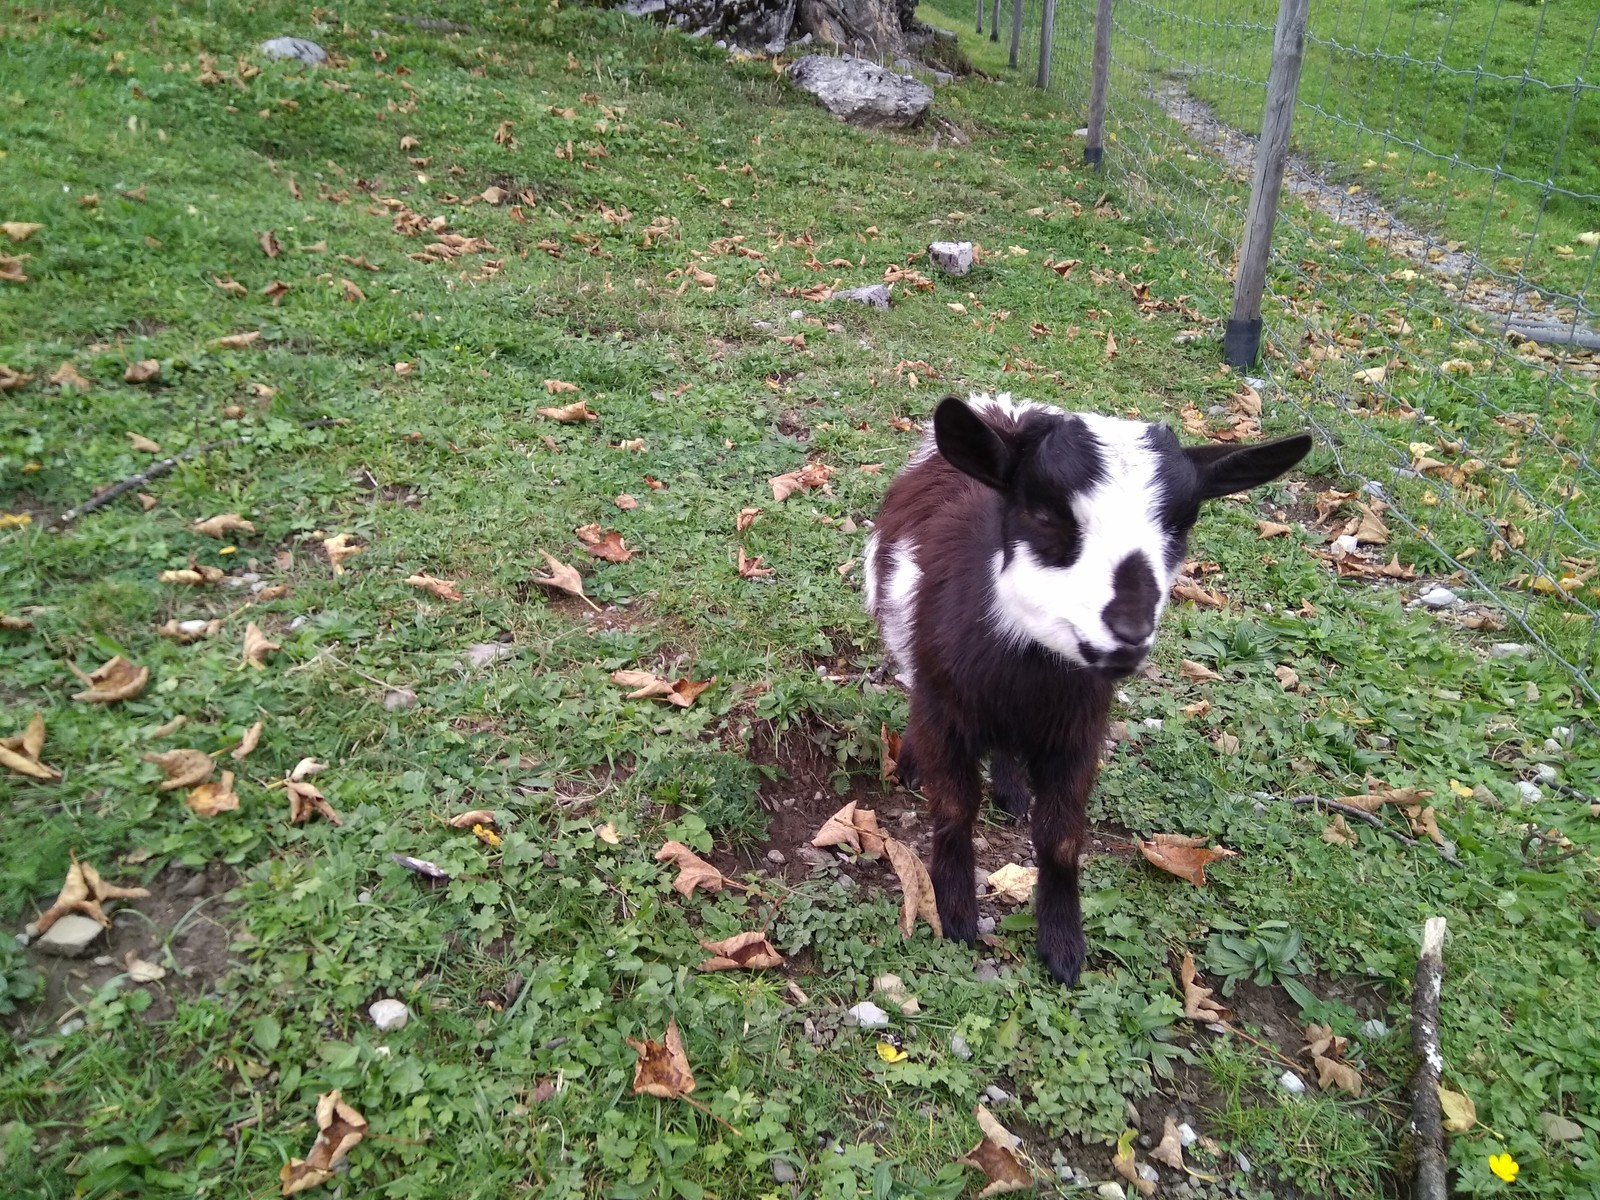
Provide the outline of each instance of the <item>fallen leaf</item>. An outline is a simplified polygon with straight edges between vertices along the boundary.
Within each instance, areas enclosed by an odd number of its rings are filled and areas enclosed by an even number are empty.
[[[501,837],[494,831],[481,824],[474,824],[470,829],[477,839],[492,848],[498,848],[502,843]]]
[[[646,1094],[665,1099],[678,1098],[692,1093],[696,1086],[674,1017],[669,1022],[662,1042],[648,1040],[641,1042],[629,1036],[626,1041],[638,1054],[632,1090],[633,1094]]]
[[[407,584],[425,591],[442,600],[451,601],[464,601],[465,597],[457,588],[457,581],[438,578],[425,573],[419,573],[408,577],[403,581]]]
[[[264,721],[258,720],[244,734],[239,745],[232,750],[231,757],[234,761],[243,761],[258,745],[264,729]]]
[[[653,672],[623,669],[612,672],[610,679],[617,684],[634,690],[628,694],[627,699],[641,699],[655,697],[663,697],[671,693],[672,687],[671,682]]]
[[[20,243],[29,239],[32,235],[46,227],[42,224],[29,222],[8,222],[0,223],[0,228],[13,243]]]
[[[1226,607],[1226,600],[1218,593],[1210,591],[1191,581],[1181,579],[1174,583],[1171,593],[1173,600],[1185,600],[1201,606],[1221,609]]]
[[[141,755],[142,761],[158,764],[165,776],[165,780],[158,784],[158,789],[164,791],[196,786],[209,780],[213,772],[214,762],[208,754],[196,749],[175,749],[168,751]]]
[[[1008,863],[987,876],[986,883],[994,890],[997,897],[1013,904],[1022,905],[1030,901],[1038,879],[1038,868],[1026,867],[1013,863]]]
[[[285,781],[285,789],[290,801],[290,824],[299,824],[309,820],[312,815],[319,813],[336,826],[342,824],[342,820],[317,787],[307,782],[291,778]]]
[[[493,826],[497,823],[494,811],[486,809],[474,809],[456,815],[449,820],[449,826],[458,829],[469,828],[475,825]]]
[[[349,1152],[360,1142],[367,1132],[368,1124],[361,1114],[342,1101],[341,1091],[335,1089],[319,1097],[316,1112],[318,1132],[306,1160],[292,1159],[280,1169],[281,1196],[288,1196],[329,1181],[342,1166]]]
[[[762,566],[763,556],[758,555],[753,558],[747,558],[745,548],[741,545],[738,549],[737,570],[739,577],[749,579],[773,576],[776,569]]]
[[[1196,682],[1200,682],[1221,680],[1223,676],[1209,667],[1195,661],[1187,659],[1182,659],[1180,673],[1184,678]]]
[[[544,379],[543,384],[548,394],[577,393],[580,389],[579,385],[565,381],[550,379]]]
[[[299,782],[328,770],[328,764],[319,762],[313,757],[308,756],[300,759],[287,778],[294,782]]]
[[[407,377],[413,374],[415,370],[415,366],[413,362],[401,360],[394,363],[393,368],[395,375],[402,377]]]
[[[1369,813],[1375,813],[1385,804],[1392,804],[1403,807],[1419,806],[1434,795],[1431,790],[1415,786],[1391,788],[1378,784],[1364,794],[1338,797],[1335,802]]]
[[[917,852],[912,848],[894,838],[884,838],[884,850],[901,885],[903,896],[900,924],[903,937],[909,939],[913,934],[916,921],[919,916],[931,927],[935,937],[943,938],[942,928],[930,875]]]
[[[92,383],[78,371],[72,363],[63,361],[57,369],[49,378],[49,382],[55,385],[63,387],[70,387],[81,392],[86,392],[92,389]]]
[[[1354,1097],[1360,1097],[1362,1090],[1362,1080],[1359,1072],[1349,1065],[1326,1056],[1317,1055],[1312,1058],[1317,1071],[1319,1089],[1336,1087]]]
[[[239,798],[233,789],[235,777],[233,771],[224,771],[220,782],[208,782],[194,788],[185,798],[185,802],[198,816],[207,818],[226,811],[236,811],[240,806]]]
[[[1156,1183],[1143,1178],[1138,1172],[1132,1143],[1137,1135],[1137,1130],[1129,1128],[1119,1137],[1112,1163],[1114,1171],[1125,1179],[1144,1197],[1152,1196],[1156,1190]]]
[[[621,532],[614,530],[604,530],[596,523],[577,528],[574,532],[587,551],[596,558],[615,563],[625,563],[631,559],[634,553],[625,547]]]
[[[1118,346],[1115,338],[1113,332],[1108,330],[1106,337],[1104,354],[1107,360],[1115,359],[1118,355]]]
[[[0,764],[13,773],[36,779],[48,781],[61,778],[60,772],[43,763],[40,758],[46,735],[46,727],[42,712],[36,711],[21,734],[0,740]]]
[[[1175,1118],[1169,1114],[1164,1119],[1163,1134],[1159,1144],[1150,1151],[1150,1158],[1177,1171],[1185,1171],[1185,1165],[1183,1159],[1181,1138]]]
[[[886,723],[880,722],[880,780],[886,784],[897,778],[898,761],[901,753],[903,739],[899,733],[889,730]]]
[[[143,510],[147,512],[152,510],[158,503],[157,499],[152,495],[140,492],[135,494]]]
[[[1321,840],[1328,844],[1352,847],[1357,844],[1357,838],[1354,832],[1348,825],[1343,814],[1335,814],[1331,822],[1321,833]]]
[[[679,874],[672,884],[675,890],[687,897],[698,887],[711,892],[718,892],[728,882],[716,867],[702,859],[683,843],[675,841],[667,841],[655,855],[656,862],[672,862],[679,868]]]
[[[999,1123],[984,1105],[979,1105],[974,1111],[984,1138],[977,1145],[957,1162],[979,1169],[989,1181],[977,1196],[985,1198],[1025,1190],[1033,1187],[1033,1177],[1016,1156],[1016,1152],[1021,1146],[1021,1140]]]
[[[1158,833],[1148,842],[1136,838],[1140,851],[1152,865],[1186,880],[1198,887],[1205,885],[1204,868],[1210,863],[1221,859],[1238,856],[1238,852],[1222,848],[1211,848],[1204,845],[1206,838]]]
[[[128,951],[123,960],[126,975],[130,982],[141,984],[159,981],[167,975],[166,969],[156,964],[140,958],[132,951]]]
[[[1353,382],[1371,385],[1381,384],[1385,380],[1387,373],[1387,366],[1378,366],[1354,372],[1351,378]]]
[[[1183,706],[1180,710],[1184,715],[1193,718],[1202,717],[1209,714],[1212,709],[1212,705],[1209,699],[1203,699],[1192,704]]]
[[[616,496],[613,501],[614,505],[619,509],[623,511],[630,511],[638,508],[638,500],[631,495],[624,493]]]
[[[281,649],[281,644],[270,641],[263,633],[254,621],[248,623],[245,633],[242,658],[244,663],[258,671],[266,666],[266,659],[268,655]]]
[[[701,940],[700,945],[715,956],[700,963],[696,970],[708,972],[730,970],[771,968],[784,965],[784,958],[770,943],[762,931],[740,933],[716,942]]]
[[[334,536],[322,539],[322,545],[335,577],[341,576],[346,572],[342,562],[347,558],[361,553],[365,547],[350,544],[350,533],[341,533]]]
[[[598,607],[586,595],[584,591],[582,577],[575,568],[559,561],[547,552],[540,550],[547,562],[550,574],[546,576],[535,575],[531,578],[533,583],[569,593],[582,599],[598,612]]]
[[[166,570],[161,572],[158,577],[159,582],[199,586],[219,582],[226,573],[219,568],[197,563],[191,558],[191,567],[184,569]]]
[[[597,838],[609,845],[620,845],[621,838],[613,822],[607,821],[598,826],[595,831]]]
[[[256,528],[254,524],[237,513],[225,513],[203,520],[194,522],[190,527],[193,532],[224,540],[230,532],[256,533]]]
[[[1477,1123],[1475,1104],[1469,1097],[1462,1093],[1449,1090],[1436,1084],[1437,1095],[1445,1118],[1442,1128],[1453,1133],[1464,1133],[1473,1128]]]
[[[1358,543],[1380,545],[1388,544],[1389,533],[1375,506],[1361,505],[1359,517],[1354,533]]]
[[[1209,1023],[1228,1021],[1230,1011],[1211,998],[1215,990],[1204,986],[1198,980],[1193,951],[1186,951],[1180,970],[1180,978],[1184,995],[1183,1015],[1187,1018]]]
[[[1267,520],[1257,520],[1259,538],[1263,540],[1277,537],[1288,536],[1292,534],[1293,526],[1278,523]]]
[[[736,519],[736,532],[742,533],[748,530],[756,518],[764,510],[754,507],[745,507],[740,510]]]
[[[84,691],[74,694],[72,699],[92,703],[110,703],[136,697],[144,691],[149,679],[149,668],[137,666],[119,654],[86,675],[74,667],[70,667],[88,686]]]
[[[210,620],[194,619],[180,621],[174,618],[169,620],[157,628],[157,633],[183,644],[189,644],[215,634],[221,628],[221,621],[217,619]]]
[[[875,1048],[880,1059],[887,1063],[895,1063],[905,1061],[909,1056],[907,1052],[890,1042],[880,1041]]]
[[[275,235],[275,230],[262,231],[258,236],[258,242],[264,254],[270,258],[276,258],[281,254],[282,248]]]
[[[536,409],[537,414],[562,423],[577,423],[597,421],[600,417],[588,408],[586,401],[578,401],[567,405],[558,407],[543,407]]]
[[[339,281],[342,298],[348,302],[361,302],[368,299],[361,288],[350,279],[341,277]]]
[[[162,452],[162,447],[157,443],[137,433],[129,431],[127,435],[133,449],[140,452],[156,454]]]
[[[104,927],[110,928],[112,923],[101,906],[107,901],[117,899],[146,898],[151,894],[143,887],[126,888],[107,883],[89,863],[78,861],[74,855],[63,885],[55,902],[35,922],[34,927],[38,933],[44,933],[59,919],[71,912],[78,912],[95,920]]]
[[[1231,755],[1237,753],[1240,747],[1240,740],[1233,734],[1225,731],[1220,733],[1214,738],[1212,743],[1219,752],[1226,755]]]
[[[1296,670],[1286,665],[1279,665],[1274,670],[1274,675],[1284,690],[1291,691],[1300,686],[1300,680]]]
[[[851,801],[828,819],[811,840],[811,845],[820,848],[843,845],[859,854],[882,855],[886,848],[886,838],[882,833],[873,810],[859,808],[855,801]]]
[[[219,348],[242,349],[251,345],[260,339],[262,333],[258,330],[238,333],[221,337],[213,340],[211,344]]]
[[[796,491],[812,489],[825,486],[833,473],[833,468],[821,463],[811,463],[796,472],[790,472],[771,478],[769,483],[776,501],[781,502]]]

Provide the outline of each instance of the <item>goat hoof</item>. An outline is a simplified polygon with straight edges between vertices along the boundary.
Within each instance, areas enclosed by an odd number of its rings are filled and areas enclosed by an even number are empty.
[[[940,918],[943,937],[948,940],[960,942],[970,945],[977,945],[977,917],[975,905],[972,912],[957,914],[947,912],[940,905]]]
[[[1040,944],[1040,955],[1049,972],[1057,981],[1066,987],[1070,988],[1076,985],[1080,977],[1085,956],[1084,946],[1080,943],[1052,949]]]

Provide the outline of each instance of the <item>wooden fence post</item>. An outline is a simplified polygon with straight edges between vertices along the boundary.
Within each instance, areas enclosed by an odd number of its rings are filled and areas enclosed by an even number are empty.
[[[1012,10],[1011,37],[1009,51],[1009,66],[1013,69],[1017,68],[1018,64],[1022,19],[1023,0],[1013,0]]]
[[[1084,162],[1098,168],[1103,158],[1103,141],[1109,62],[1112,7],[1112,0],[1098,0],[1093,52],[1091,89]]]
[[[1051,58],[1053,46],[1054,0],[1043,0],[1041,16],[1040,50],[1039,55],[1037,85],[1041,90],[1048,90],[1051,79]]]
[[[1261,305],[1302,65],[1309,0],[1280,0],[1261,134],[1257,149],[1256,167],[1239,254],[1232,311],[1224,335],[1224,358],[1234,368],[1246,369],[1254,365],[1259,357],[1262,335]]]

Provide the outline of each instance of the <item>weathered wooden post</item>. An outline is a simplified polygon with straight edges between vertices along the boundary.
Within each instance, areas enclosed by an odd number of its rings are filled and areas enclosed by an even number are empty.
[[[1093,52],[1091,90],[1084,161],[1098,169],[1103,157],[1103,143],[1110,47],[1112,0],[1098,0]]]
[[[993,0],[993,6],[992,10],[990,40],[993,42],[999,42],[999,24],[1001,12],[1001,0]]]
[[[1051,77],[1051,57],[1053,45],[1054,0],[1042,0],[1040,47],[1038,66],[1037,86],[1043,91],[1049,88]]]
[[[1012,11],[1011,34],[1008,65],[1014,70],[1018,65],[1022,20],[1023,0],[1013,0]]]
[[[1262,334],[1261,305],[1302,65],[1309,0],[1280,0],[1261,134],[1257,149],[1256,167],[1239,254],[1232,311],[1224,335],[1224,358],[1234,368],[1246,369],[1254,365],[1259,357]]]

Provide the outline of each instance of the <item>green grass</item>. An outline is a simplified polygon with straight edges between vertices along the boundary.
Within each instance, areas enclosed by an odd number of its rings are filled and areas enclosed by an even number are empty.
[[[30,282],[0,290],[0,362],[34,377],[0,406],[0,511],[40,518],[0,533],[0,608],[34,623],[0,635],[6,734],[43,710],[59,783],[0,782],[0,915],[17,929],[52,899],[74,851],[114,879],[169,889],[177,867],[228,864],[232,966],[186,982],[188,929],[160,929],[173,978],[145,989],[105,972],[66,985],[85,1027],[60,1034],[30,996],[29,951],[0,960],[22,1019],[0,1051],[0,1192],[38,1196],[268,1195],[282,1163],[309,1150],[315,1097],[336,1086],[369,1120],[344,1196],[788,1196],[771,1166],[791,1162],[808,1197],[957,1195],[974,1177],[951,1162],[979,1139],[969,1109],[991,1083],[1019,1097],[998,1109],[1044,1170],[1064,1160],[1103,1180],[1131,1098],[1149,1123],[1180,1111],[1222,1144],[1221,1174],[1242,1149],[1256,1166],[1242,1190],[1389,1195],[1405,1171],[1405,1012],[1421,920],[1444,913],[1452,928],[1443,1018],[1448,1084],[1473,1096],[1483,1125],[1450,1144],[1464,1194],[1504,1191],[1485,1165],[1505,1140],[1534,1196],[1596,1196],[1600,1004],[1585,913],[1598,880],[1588,803],[1552,789],[1528,801],[1513,786],[1547,759],[1577,788],[1592,788],[1600,760],[1569,677],[1541,660],[1494,659],[1381,588],[1336,580],[1308,551],[1318,532],[1259,542],[1255,518],[1305,515],[1289,484],[1208,513],[1195,540],[1229,609],[1175,608],[1156,656],[1167,682],[1134,681],[1092,812],[1113,851],[1128,831],[1205,833],[1240,852],[1199,891],[1111,851],[1089,863],[1090,970],[1065,994],[1036,967],[1027,915],[1006,916],[990,949],[1002,978],[979,983],[967,949],[898,933],[891,877],[875,864],[801,870],[785,796],[823,814],[845,793],[894,815],[917,804],[877,784],[879,727],[903,722],[904,698],[859,679],[881,656],[856,590],[865,523],[915,438],[890,422],[924,417],[944,388],[1009,388],[1076,407],[1177,420],[1234,392],[1206,346],[1173,347],[1179,313],[1140,317],[1128,292],[1087,272],[1120,272],[1171,300],[1206,269],[1138,208],[1074,166],[1073,118],[1044,97],[975,80],[939,90],[939,109],[972,143],[862,133],[826,119],[762,62],[731,64],[714,48],[591,10],[436,5],[474,30],[428,33],[359,2],[314,26],[290,4],[210,10],[132,3],[114,11],[8,9],[0,216],[45,226],[22,246]],[[1273,1054],[1182,1021],[1176,967],[1186,949],[1226,970],[1218,938],[1282,943],[1285,926],[1303,940],[1239,1019],[1310,1075],[1283,976],[1301,981],[1368,1077],[1364,1098],[1284,1099]],[[1461,868],[1360,826],[1354,849],[1322,842],[1323,820],[1271,797],[1356,792],[1365,774],[1430,788]],[[263,719],[262,744],[237,769],[241,811],[202,821],[156,784],[149,731],[180,714],[189,724],[165,744],[222,752]],[[870,282],[938,234],[973,238],[991,252],[972,275],[873,312],[783,294],[820,281]],[[683,900],[652,855],[671,836],[721,856],[763,848],[766,829],[791,857],[787,882]],[[631,1093],[635,1037],[658,1036],[675,1016],[708,1113]],[[891,1065],[838,1016],[886,972],[902,975],[923,1011],[895,1023],[910,1058]],[[237,437],[153,484],[58,533],[42,520],[148,464],[129,431],[174,450]],[[698,941],[765,926],[792,964],[785,972],[700,975]],[[145,694],[106,709],[73,702],[69,661],[88,669],[120,651],[152,670]],[[318,73],[280,63],[242,78],[234,56],[286,31],[313,36],[350,62]],[[331,765],[316,780],[345,823],[289,826],[280,779],[305,755]],[[686,711],[629,699],[606,676],[623,667],[717,681]],[[384,197],[494,246],[447,264],[414,260],[432,236],[402,236]],[[157,583],[191,559],[292,590],[243,610],[249,591]],[[529,583],[544,550],[579,566],[603,616]],[[836,468],[829,488],[773,503],[766,480],[811,460]],[[1543,866],[1523,858],[1524,826],[1562,827],[1582,852]],[[624,533],[632,561],[593,562],[572,533],[592,521]],[[576,383],[599,423],[553,424],[546,379]],[[182,647],[154,633],[165,619],[233,615],[215,637]],[[364,1014],[378,995],[401,996],[416,1015],[404,1032],[378,1036]],[[189,523],[231,510],[256,522],[231,553]],[[467,807],[496,810],[504,842],[493,849],[445,821]],[[248,620],[282,645],[263,671],[239,662]],[[458,581],[464,602],[437,601],[402,583],[418,570]],[[433,860],[455,878],[432,888],[392,861],[394,852]],[[320,540],[342,531],[364,546],[335,577]],[[1546,1144],[1541,1111],[1580,1121],[1581,1143]],[[510,654],[483,668],[461,665],[468,646],[499,640]],[[493,185],[524,195],[519,210],[462,202]],[[44,382],[66,360],[92,382],[82,394]],[[1181,658],[1209,663],[1222,682],[1181,683]],[[160,360],[157,383],[123,383],[127,362]],[[1571,751],[1542,751],[1555,726],[1581,727]],[[1430,567],[1427,548],[1395,531],[1402,560]],[[738,578],[739,545],[777,573]],[[1068,280],[1042,266],[1048,256],[1084,260]],[[225,350],[213,339],[252,329],[256,346]],[[744,507],[765,510],[740,540],[733,523]],[[383,706],[397,687],[415,690],[415,709]],[[1293,667],[1307,691],[1284,692],[1277,665]],[[1013,844],[992,828],[986,866]],[[1037,220],[1075,199],[1084,215]]]

